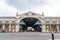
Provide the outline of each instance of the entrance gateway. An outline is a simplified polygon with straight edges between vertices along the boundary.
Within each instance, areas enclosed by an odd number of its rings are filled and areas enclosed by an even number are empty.
[[[30,17],[26,18],[23,18],[20,22],[19,27],[20,25],[19,30],[19,31],[23,32],[27,31],[25,32],[33,32],[31,31],[38,32],[42,32],[42,25],[40,20],[36,18]]]
[[[37,32],[35,31],[42,32],[53,32],[51,31],[56,32],[60,32],[60,17],[45,17],[43,13],[42,14],[38,14],[33,12],[25,12],[27,13],[19,14],[17,12],[16,17],[0,17],[0,32],[4,31],[7,32],[21,32],[30,31],[28,32],[32,31]],[[7,19],[8,19],[8,20],[7,21]]]

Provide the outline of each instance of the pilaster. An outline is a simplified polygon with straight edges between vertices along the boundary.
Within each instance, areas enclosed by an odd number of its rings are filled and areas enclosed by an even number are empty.
[[[42,32],[46,32],[45,24],[42,24]]]
[[[10,23],[9,28],[9,32],[12,32],[12,28]]]
[[[17,23],[16,28],[16,32],[19,32],[19,29],[20,27]]]
[[[57,25],[57,32],[59,32],[59,25]]]
[[[6,31],[5,30],[5,25],[3,23],[2,30]]]

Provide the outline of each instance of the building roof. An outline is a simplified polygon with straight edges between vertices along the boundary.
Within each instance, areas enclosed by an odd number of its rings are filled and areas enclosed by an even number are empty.
[[[6,18],[12,19],[16,19],[16,17],[0,17],[1,18],[5,19]]]
[[[56,19],[59,18],[60,20],[60,17],[44,17],[47,18],[52,18]]]

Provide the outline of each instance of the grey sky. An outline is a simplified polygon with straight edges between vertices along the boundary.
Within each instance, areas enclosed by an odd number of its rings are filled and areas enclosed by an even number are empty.
[[[35,12],[41,14],[43,11],[46,17],[47,16],[60,16],[59,13],[60,15],[60,10],[59,12],[60,8],[60,0],[0,0],[0,16],[16,16],[16,12],[19,11],[19,14],[23,12],[29,11],[29,10],[33,12]]]
[[[34,7],[40,6],[44,4],[45,6],[46,2],[45,0],[8,0],[7,3],[12,6],[13,6],[18,9],[24,11],[25,10],[29,10],[29,8]]]

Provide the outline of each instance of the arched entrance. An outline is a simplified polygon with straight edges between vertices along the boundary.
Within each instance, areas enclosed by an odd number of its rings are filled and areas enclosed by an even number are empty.
[[[25,18],[21,20],[19,26],[20,26],[19,30],[20,28],[20,31],[30,31],[28,32],[33,31],[35,32],[36,31],[41,32],[42,30],[42,25],[40,20],[36,18],[34,18],[28,17],[30,18]]]

